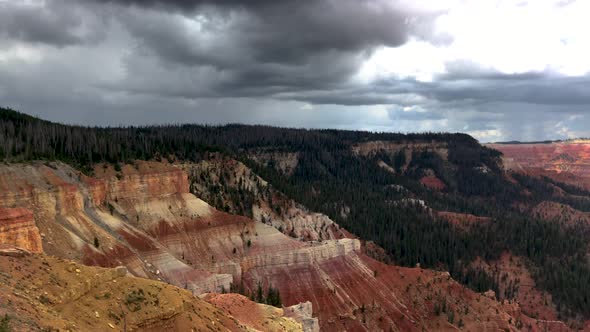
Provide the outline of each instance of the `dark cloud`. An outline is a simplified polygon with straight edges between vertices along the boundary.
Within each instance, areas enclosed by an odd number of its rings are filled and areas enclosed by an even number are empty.
[[[496,70],[489,68],[485,68],[473,62],[462,60],[464,61],[456,61],[450,62],[445,65],[447,72],[438,76],[437,79],[447,81],[457,81],[471,79],[479,79],[503,81],[504,80],[528,80],[543,79],[548,77],[557,76],[549,71],[537,72],[528,72],[508,74],[499,72]]]
[[[397,46],[404,43],[409,33],[408,26],[404,20],[406,14],[383,1],[328,0],[299,2],[293,1],[266,2],[232,1],[224,2],[222,8],[216,7],[199,8],[198,14],[191,12],[182,18],[162,12],[146,10],[132,10],[121,16],[120,20],[140,42],[139,47],[143,53],[156,55],[162,63],[189,67],[208,66],[234,79],[218,86],[223,94],[255,94],[254,87],[260,87],[263,94],[271,90],[306,88],[328,88],[347,79],[355,72],[374,47],[382,45]],[[181,8],[193,7],[207,2],[198,1],[189,3],[181,2],[175,4]]]
[[[185,98],[238,97],[270,97],[288,93],[297,93],[303,100],[306,91],[335,91],[342,88],[376,46],[397,46],[403,44],[409,35],[411,26],[406,23],[405,17],[411,14],[382,0],[312,0],[303,2],[291,1],[223,1],[162,2],[106,1],[132,7],[117,12],[117,19],[137,41],[126,61],[127,78],[108,88],[138,93],[164,94]],[[168,6],[179,11],[175,13],[153,9]],[[205,73],[209,84],[204,84],[202,77]],[[158,80],[151,79],[156,71]],[[141,58],[152,57],[148,62]],[[191,73],[192,79],[184,74]]]
[[[145,11],[131,17],[125,17],[124,22],[136,36],[143,40],[146,46],[156,51],[167,60],[182,62],[188,64],[200,63],[212,59],[208,51],[220,56],[224,42],[230,42],[238,46],[243,53],[235,56],[250,56],[254,60],[261,62],[294,63],[302,64],[304,60],[317,53],[334,50],[356,52],[377,46],[398,46],[405,42],[409,32],[408,15],[415,15],[393,6],[390,2],[382,0],[364,0],[254,1],[239,1],[105,1],[109,3],[137,4],[148,10],[159,5],[195,9],[182,13],[187,20],[193,20],[202,27],[197,31],[191,31],[176,18],[166,15],[146,15]],[[217,37],[221,37],[221,41],[210,41],[215,48],[202,48],[192,43],[196,33],[204,34],[215,33]],[[164,14],[160,11],[151,12]],[[203,39],[196,42],[204,43]]]
[[[531,78],[537,75],[525,76],[519,78],[518,76],[509,78],[504,75],[499,75],[495,80],[487,77],[448,81],[443,81],[426,84],[422,83],[416,84],[416,90],[431,98],[442,101],[463,100],[477,100],[481,102],[520,102],[532,104],[557,105],[590,105],[590,77],[551,77],[541,76],[537,78]]]
[[[354,75],[379,47],[397,47],[411,40],[425,41],[433,45],[450,45],[452,37],[432,32],[434,14],[420,14],[400,5],[398,1],[378,0],[221,0],[213,1],[115,0],[22,2],[0,1],[0,81],[0,98],[7,105],[60,121],[106,125],[175,122],[223,123],[228,122],[263,123],[286,126],[324,127],[412,131],[467,131],[485,140],[532,139],[556,138],[584,131],[584,125],[590,124],[584,115],[590,105],[590,80],[589,76],[567,77],[549,71],[506,74],[466,60],[445,63],[446,71],[427,82],[391,75],[386,79],[362,81]],[[25,46],[24,55],[10,47]]]
[[[12,1],[0,2],[0,36],[10,40],[59,46],[96,42],[104,37],[101,27],[104,23],[104,17],[97,15],[89,15],[87,9],[78,7],[77,5],[59,0],[53,0],[41,5],[37,3],[31,3]]]
[[[204,6],[211,5],[229,7],[257,7],[267,5],[272,2],[277,3],[281,3],[294,2],[291,0],[242,0],[173,0],[168,1],[164,0],[92,0],[98,3],[107,4],[113,4],[125,6],[135,6],[147,8],[166,9],[185,11],[193,11]]]

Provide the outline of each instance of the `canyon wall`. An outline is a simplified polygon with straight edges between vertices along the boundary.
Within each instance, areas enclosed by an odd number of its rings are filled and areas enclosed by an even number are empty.
[[[80,261],[87,264],[109,267],[126,266],[133,275],[161,280],[198,293],[209,291],[219,291],[223,288],[229,289],[233,277],[228,274],[219,274],[196,268],[173,253],[150,234],[168,230],[176,232],[178,225],[188,224],[192,227],[206,227],[203,220],[211,213],[208,204],[189,194],[186,174],[181,169],[158,163],[138,162],[134,165],[125,165],[119,172],[109,165],[97,167],[96,177],[88,177],[62,163],[37,163],[29,165],[12,165],[0,167],[0,207],[18,207],[18,211],[27,211],[30,224],[38,227],[43,239],[43,248],[48,254]],[[3,232],[3,237],[13,237],[12,233]]]
[[[575,140],[573,141],[542,143],[504,144],[487,144],[488,147],[496,149],[503,153],[503,162],[506,168],[515,171],[524,172],[530,175],[544,175],[558,181],[590,189],[590,141],[586,140]]]
[[[349,233],[324,214],[315,213],[281,193],[253,172],[249,167],[238,161],[219,155],[215,155],[210,158],[195,164],[186,164],[182,166],[188,173],[191,184],[191,192],[198,196],[203,197],[219,208],[225,208],[229,213],[247,215],[256,221],[271,225],[288,236],[308,241],[316,241],[352,237]],[[270,160],[274,160],[279,164],[284,159],[294,168],[297,164],[297,154],[287,154],[283,156],[274,152],[273,154],[254,154],[250,156],[258,163],[266,163]],[[247,206],[237,205],[247,200]],[[267,159],[259,159],[266,155]]]
[[[163,163],[137,161],[117,169],[111,165],[98,165],[92,178],[62,163],[38,163],[0,166],[0,207],[23,212],[30,225],[32,217],[40,232],[44,251],[54,256],[73,259],[84,264],[108,267],[124,266],[131,275],[165,281],[196,294],[229,290],[232,284],[242,285],[246,292],[254,292],[258,284],[279,289],[283,305],[287,307],[310,301],[313,315],[300,313],[301,323],[316,331],[316,320],[322,330],[365,330],[419,331],[425,329],[453,329],[458,322],[476,330],[491,328],[513,330],[516,323],[501,304],[466,289],[438,272],[385,265],[366,256],[361,250],[360,241],[349,236],[340,227],[330,226],[330,232],[318,232],[315,222],[293,222],[302,235],[308,232],[315,241],[307,241],[305,236],[288,237],[268,220],[259,221],[218,211],[189,192],[191,186],[197,185],[180,166]],[[433,306],[443,298],[451,304],[458,320],[452,322],[434,312]],[[8,231],[0,239],[13,238]],[[253,182],[264,183],[250,174]]]

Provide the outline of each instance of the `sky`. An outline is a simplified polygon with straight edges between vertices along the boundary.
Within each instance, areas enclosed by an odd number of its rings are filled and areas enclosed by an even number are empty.
[[[148,0],[0,0],[0,106],[9,107],[53,121],[100,126],[188,123],[220,124],[227,123],[265,124],[290,127],[352,129],[401,132],[466,132],[483,142],[517,140],[526,141],[590,136],[590,1],[584,0]]]

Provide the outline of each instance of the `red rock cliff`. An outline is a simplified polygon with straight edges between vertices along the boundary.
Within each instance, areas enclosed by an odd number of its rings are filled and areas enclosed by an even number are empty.
[[[32,212],[26,209],[20,208],[0,208],[0,247],[19,247],[35,253],[39,253],[43,252],[41,238],[38,229],[35,224]]]

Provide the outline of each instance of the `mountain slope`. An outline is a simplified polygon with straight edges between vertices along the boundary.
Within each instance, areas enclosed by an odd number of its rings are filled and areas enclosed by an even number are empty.
[[[242,285],[247,293],[254,293],[259,282],[265,289],[272,286],[279,290],[284,305],[288,306],[311,300],[314,316],[319,318],[320,327],[330,330],[348,329],[365,330],[384,329],[417,330],[447,325],[446,318],[434,319],[433,303],[442,299],[468,309],[469,313],[456,315],[463,323],[477,326],[478,317],[487,317],[498,326],[510,328],[509,317],[501,305],[465,289],[447,277],[429,271],[388,266],[372,260],[360,251],[360,240],[346,238],[310,243],[291,238],[263,223],[217,211],[188,193],[188,176],[179,167],[164,163],[135,161],[135,166],[125,165],[117,172],[113,166],[96,165],[96,177],[90,178],[62,163],[34,163],[26,165],[0,166],[2,185],[0,204],[30,210],[42,235],[44,251],[54,255],[74,259],[87,264],[111,267],[124,264],[132,275],[165,281],[198,294],[203,292],[229,290],[233,285]],[[405,290],[414,286],[418,288],[439,278],[442,287],[416,292]],[[304,231],[308,225],[303,223],[296,226]],[[490,311],[488,307],[497,307],[498,313]],[[449,310],[460,310],[449,304]]]
[[[407,297],[400,295],[409,286],[397,279],[382,284],[377,290],[365,287],[369,283],[380,283],[379,264],[365,254],[402,265],[411,271],[422,271],[413,266],[450,271],[450,276],[479,293],[494,289],[500,300],[521,301],[516,292],[504,292],[506,281],[488,270],[507,252],[525,262],[538,290],[550,293],[553,307],[573,328],[581,327],[588,312],[590,266],[586,262],[588,228],[582,225],[559,224],[533,211],[543,201],[555,201],[584,211],[588,194],[547,178],[505,171],[500,152],[482,146],[465,134],[385,134],[329,130],[307,130],[235,125],[212,127],[194,125],[133,128],[91,128],[66,126],[20,116],[4,109],[0,129],[2,155],[7,163],[0,173],[0,184],[4,187],[3,206],[31,210],[43,236],[43,247],[50,253],[102,266],[125,264],[134,275],[159,278],[198,293],[209,290],[238,289],[252,293],[260,282],[263,288],[277,287],[288,304],[310,301],[322,327],[336,330],[346,328],[370,329],[393,327],[443,329],[445,325],[433,325],[443,303],[434,294],[441,294],[477,311],[471,300],[481,301],[480,296],[453,283],[436,286],[433,295],[423,291]],[[491,319],[515,328],[531,330],[550,322],[531,320],[536,308],[516,303],[510,308],[498,307],[496,312],[483,312]],[[465,313],[461,325],[472,321],[481,323],[481,318]],[[305,284],[303,293],[293,292],[286,284]],[[437,273],[427,272],[425,281],[431,288]],[[400,267],[387,267],[385,275],[399,275]],[[374,313],[367,310],[367,300],[377,298]],[[62,160],[74,167],[58,162],[33,162],[37,159]],[[374,241],[375,246],[361,245],[357,238]],[[460,321],[447,317],[446,322],[458,327]],[[191,193],[218,207],[217,211]],[[337,272],[347,271],[345,279]],[[239,217],[218,210],[244,215]]]

